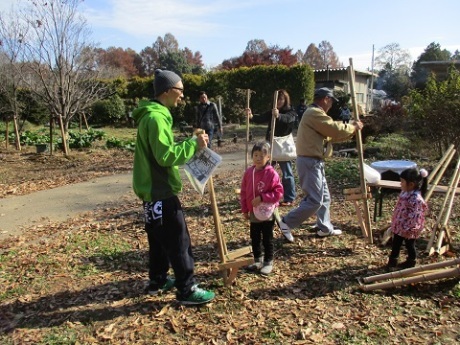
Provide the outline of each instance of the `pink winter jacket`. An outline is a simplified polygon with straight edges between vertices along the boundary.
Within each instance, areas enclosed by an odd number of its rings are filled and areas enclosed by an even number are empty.
[[[277,172],[269,163],[261,170],[255,170],[254,181],[255,188],[253,188],[253,173],[255,166],[249,167],[244,174],[241,187],[240,198],[241,211],[244,213],[253,212],[252,200],[256,197],[260,195],[263,202],[277,203],[277,205],[284,193],[284,190]]]
[[[425,221],[425,213],[428,207],[419,191],[414,191],[408,192],[401,192],[393,213],[391,227],[393,233],[407,239],[414,239],[418,238],[423,230]]]

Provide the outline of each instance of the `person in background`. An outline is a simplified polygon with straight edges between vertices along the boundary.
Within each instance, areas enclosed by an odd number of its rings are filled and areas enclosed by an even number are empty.
[[[344,104],[342,108],[341,107],[341,112],[340,117],[342,120],[344,124],[348,124],[350,120],[351,116],[351,113],[349,109],[347,104]]]
[[[282,218],[279,225],[284,236],[290,242],[294,241],[291,229],[299,226],[310,217],[316,215],[317,235],[321,237],[333,235],[339,235],[343,232],[333,226],[330,219],[330,207],[331,199],[325,175],[325,158],[324,144],[332,141],[344,141],[352,137],[356,131],[362,129],[362,124],[359,120],[348,125],[333,120],[327,113],[332,106],[333,102],[337,102],[332,90],[327,88],[318,88],[314,94],[314,101],[305,112],[298,128],[296,145],[297,157],[296,163],[301,187],[305,194],[298,207],[292,210]]]
[[[401,247],[404,241],[408,255],[406,261],[401,264],[400,268],[407,268],[414,267],[416,263],[417,254],[415,246],[415,241],[420,235],[424,228],[425,216],[428,207],[424,199],[427,189],[427,179],[428,173],[424,168],[419,171],[415,168],[405,169],[400,175],[401,185],[401,191],[393,213],[391,225],[391,230],[393,234],[392,250],[388,260],[387,269],[390,272],[395,270],[398,265],[398,260]]]
[[[135,193],[143,202],[145,221],[145,230],[147,234],[149,246],[149,275],[150,281],[147,287],[146,292],[152,295],[168,291],[174,286],[178,289],[176,296],[180,303],[187,305],[194,305],[206,303],[215,298],[214,292],[202,289],[197,285],[194,275],[194,261],[190,236],[180,201],[177,195],[182,191],[182,184],[178,168],[192,158],[196,151],[200,148],[206,147],[208,140],[208,134],[197,134],[196,138],[190,138],[180,142],[175,142],[173,132],[173,119],[168,108],[175,107],[183,96],[184,87],[180,77],[173,72],[159,69],[155,71],[154,86],[154,99],[149,101],[141,101],[138,108],[133,111],[133,116],[138,126],[134,158],[133,175],[133,188]],[[168,273],[170,265],[174,271],[175,279],[169,278]]]
[[[296,124],[297,114],[291,105],[290,97],[287,91],[283,89],[278,90],[277,108],[268,111],[258,116],[252,116],[251,109],[247,109],[250,118],[252,118],[255,123],[268,123],[268,126],[266,134],[266,139],[269,143],[270,141],[272,116],[276,116],[274,136],[277,137],[285,136],[291,134]],[[282,174],[282,182],[284,190],[284,196],[280,206],[292,206],[296,196],[295,180],[292,168],[292,161],[278,161]]]
[[[223,135],[222,120],[218,110],[217,106],[214,102],[210,102],[207,95],[205,91],[201,91],[199,97],[199,104],[196,109],[196,122],[195,127],[204,130],[208,134],[209,138],[208,147],[211,148],[212,144],[212,140],[215,133],[219,133],[218,136],[220,137]]]
[[[250,220],[250,232],[251,242],[255,263],[247,267],[252,270],[260,270],[261,274],[266,275],[270,274],[273,269],[274,248],[273,241],[273,231],[275,219],[273,213],[268,220],[260,220],[254,215],[253,208],[259,206],[261,202],[273,203],[277,206],[279,201],[283,194],[283,188],[278,174],[274,168],[269,164],[270,160],[270,145],[264,142],[254,144],[251,154],[253,162],[253,166],[249,167],[244,174],[241,185],[240,200],[241,210],[246,220]],[[263,243],[264,251],[264,256],[262,253],[261,242]]]
[[[303,97],[301,100],[300,98],[300,102],[299,104],[296,108],[296,112],[298,116],[297,123],[297,128],[299,124],[303,115],[307,108],[307,106]]]

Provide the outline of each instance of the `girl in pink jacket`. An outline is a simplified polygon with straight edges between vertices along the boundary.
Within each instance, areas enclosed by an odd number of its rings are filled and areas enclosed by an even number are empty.
[[[270,160],[270,145],[265,142],[255,143],[251,155],[254,164],[246,170],[243,177],[241,186],[240,199],[241,210],[245,219],[250,220],[250,232],[251,242],[255,263],[249,266],[249,269],[256,270],[260,270],[261,274],[267,275],[271,273],[273,268],[273,256],[274,252],[273,239],[273,233],[275,218],[273,213],[266,219],[258,219],[254,213],[255,208],[265,206],[274,210],[278,206],[280,198],[283,196],[284,190],[278,174],[274,168],[269,164]],[[261,244],[263,244],[264,252],[263,256]]]
[[[401,185],[401,191],[392,216],[391,228],[393,235],[392,249],[387,266],[387,271],[392,271],[397,267],[400,250],[404,241],[408,253],[407,260],[398,267],[402,268],[415,267],[417,255],[415,245],[415,241],[420,235],[424,227],[425,219],[425,213],[428,208],[424,198],[427,188],[427,178],[428,172],[424,169],[419,170],[414,168],[404,170],[400,175]]]

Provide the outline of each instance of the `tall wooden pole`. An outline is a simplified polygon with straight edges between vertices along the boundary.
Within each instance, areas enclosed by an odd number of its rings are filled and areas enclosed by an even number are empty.
[[[275,127],[276,117],[272,114],[271,124],[270,139],[270,164],[272,160],[273,146],[274,137]],[[277,89],[274,93],[273,100],[273,110],[278,108],[277,107],[278,91]]]
[[[356,136],[357,148],[359,159],[360,185],[361,189],[361,194],[366,197],[367,194],[367,188],[366,181],[364,175],[364,164],[363,149],[361,131],[357,129]],[[358,103],[357,105],[355,90],[355,77],[352,57],[349,60],[350,63],[348,71],[349,75],[350,87],[352,102],[354,111],[353,112],[354,117],[355,121],[360,121],[359,116]],[[373,238],[369,210],[369,203],[367,198],[363,198],[364,210],[364,221],[363,225],[367,228],[368,239],[369,243],[373,244]]]
[[[6,120],[5,135],[6,149],[8,149],[9,145],[9,122],[7,117]]]
[[[249,113],[247,113],[246,120],[246,147],[245,166],[245,172],[248,167],[249,157],[249,123],[250,119],[249,117]],[[251,90],[249,89],[247,89],[247,96],[246,109],[249,109],[250,107],[250,94]]]
[[[68,150],[66,138],[63,121],[62,119],[62,115],[60,115],[58,116],[61,133],[63,146],[64,152],[65,155],[68,156]]]
[[[16,149],[20,151],[21,151],[21,148],[19,134],[19,130],[18,126],[17,119],[18,116],[15,114],[14,113],[13,120],[15,135],[15,139]]]

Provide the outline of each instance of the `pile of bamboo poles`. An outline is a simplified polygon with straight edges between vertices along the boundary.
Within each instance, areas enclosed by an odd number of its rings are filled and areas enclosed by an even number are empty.
[[[446,193],[444,200],[436,221],[432,229],[431,236],[426,249],[429,255],[435,254],[442,255],[450,249],[451,241],[450,231],[448,226],[448,222],[451,212],[456,193],[457,188],[460,178],[460,158],[457,163]],[[436,246],[433,245],[436,241]]]
[[[460,277],[460,258],[452,260],[423,265],[394,272],[372,276],[364,278],[359,282],[361,290],[368,291],[397,287],[399,286],[442,279],[446,279]]]

